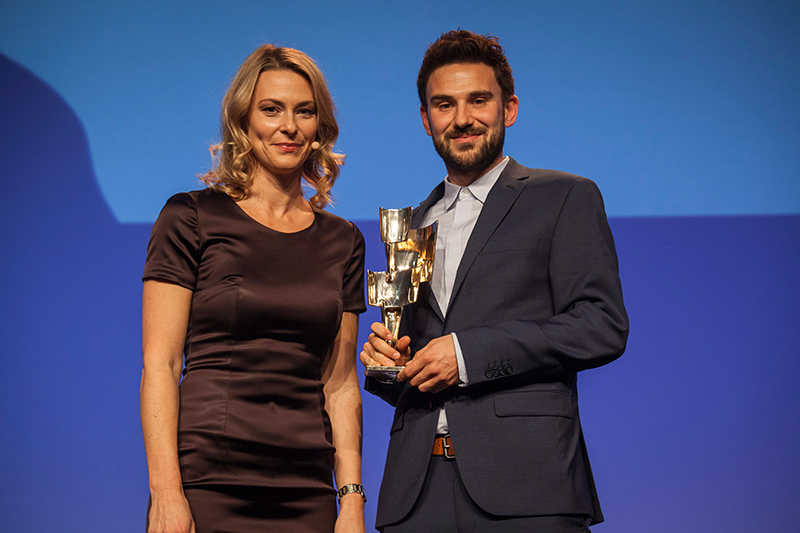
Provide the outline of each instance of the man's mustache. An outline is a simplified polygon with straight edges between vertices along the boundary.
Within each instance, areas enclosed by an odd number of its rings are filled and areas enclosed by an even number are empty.
[[[452,139],[456,137],[471,135],[481,135],[486,132],[486,128],[467,127],[462,129],[456,128],[451,132],[449,132],[446,136],[447,139]]]

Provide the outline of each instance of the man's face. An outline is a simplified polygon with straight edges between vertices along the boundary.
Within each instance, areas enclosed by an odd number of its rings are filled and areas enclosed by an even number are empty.
[[[470,183],[501,160],[505,129],[515,122],[519,100],[513,95],[504,106],[501,96],[501,91],[491,67],[481,63],[457,63],[440,67],[432,73],[427,84],[426,95],[428,110],[421,106],[421,115],[426,132],[432,137],[435,148],[444,161],[451,181],[461,185]]]

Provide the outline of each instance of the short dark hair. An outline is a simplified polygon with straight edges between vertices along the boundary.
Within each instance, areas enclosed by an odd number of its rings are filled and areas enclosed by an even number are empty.
[[[417,85],[420,101],[423,108],[427,109],[426,89],[429,78],[436,69],[453,63],[480,63],[485,64],[492,68],[497,82],[501,90],[501,97],[504,104],[514,95],[514,83],[512,70],[496,37],[489,35],[479,35],[467,30],[454,30],[442,34],[435,42],[428,47],[422,62],[417,79]]]

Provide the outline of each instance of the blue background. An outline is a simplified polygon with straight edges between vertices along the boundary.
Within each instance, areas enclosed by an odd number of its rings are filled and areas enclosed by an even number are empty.
[[[207,145],[215,139],[220,100],[236,67],[259,43],[274,42],[304,49],[322,65],[339,110],[341,133],[337,148],[349,157],[335,191],[334,213],[357,221],[368,241],[368,269],[385,269],[375,221],[378,206],[416,205],[445,173],[420,125],[414,79],[425,47],[443,31],[460,27],[500,36],[515,73],[522,114],[507,136],[506,152],[527,166],[556,168],[592,177],[602,188],[619,252],[622,278],[632,329],[627,354],[612,365],[581,374],[581,414],[607,522],[592,529],[599,532],[795,531],[800,492],[800,393],[797,386],[800,303],[800,186],[798,76],[800,6],[793,2],[408,2],[401,4],[374,2],[278,4],[269,2],[57,2],[5,1],[0,7],[0,223],[4,233],[0,254],[0,453],[0,515],[8,532],[141,532],[147,496],[146,466],[138,419],[141,273],[150,226],[170,193],[200,187],[195,175],[209,169]],[[364,477],[372,523],[392,410],[365,394]],[[373,308],[362,318],[362,339],[376,313]]]

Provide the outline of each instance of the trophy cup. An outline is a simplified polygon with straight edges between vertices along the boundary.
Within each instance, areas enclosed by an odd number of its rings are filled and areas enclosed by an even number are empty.
[[[433,273],[433,267],[437,222],[420,229],[410,229],[412,207],[400,209],[380,209],[381,240],[385,243],[387,256],[388,270],[383,272],[367,271],[368,293],[368,304],[381,308],[382,323],[392,334],[391,346],[395,347],[399,333],[399,329],[404,307],[417,301],[420,283],[430,281]],[[387,366],[373,365],[367,367],[365,374],[385,383],[394,382],[398,374],[408,361],[401,357],[397,366]]]

